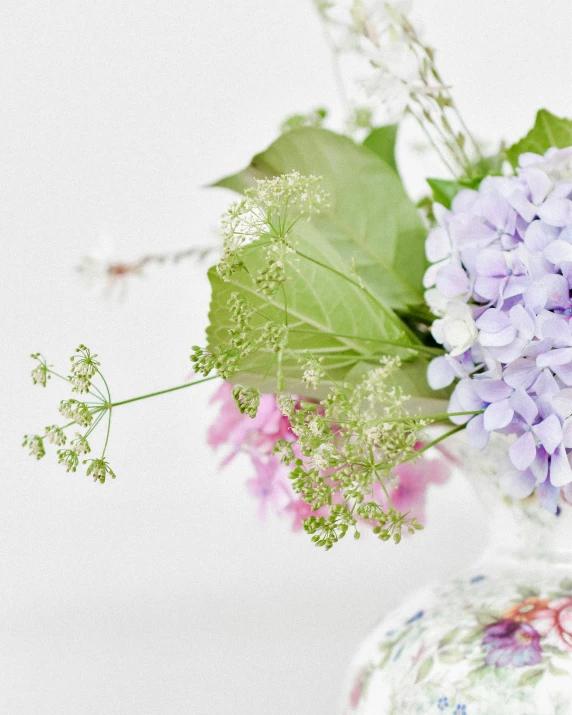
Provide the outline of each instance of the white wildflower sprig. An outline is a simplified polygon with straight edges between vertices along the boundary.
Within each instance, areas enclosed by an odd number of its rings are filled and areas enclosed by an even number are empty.
[[[87,404],[72,398],[73,399],[63,400],[60,403],[59,410],[63,417],[71,420],[82,427],[89,427],[93,420],[93,413],[87,405]]]
[[[231,379],[238,370],[242,360],[257,350],[264,348],[274,355],[278,354],[286,348],[288,341],[288,325],[268,320],[262,323],[255,324],[251,321],[256,314],[255,310],[244,297],[233,291],[228,302],[232,327],[228,329],[228,344],[207,349],[200,346],[193,346],[193,352],[190,357],[195,372],[207,376],[214,372],[220,377],[226,380]]]
[[[393,508],[389,492],[394,467],[401,462],[414,458],[422,430],[429,424],[429,420],[408,415],[405,408],[408,397],[390,382],[400,366],[400,358],[382,358],[379,366],[373,369],[354,387],[348,384],[334,386],[327,398],[319,403],[294,399],[288,396],[279,397],[278,404],[283,414],[288,417],[296,438],[296,447],[280,439],[275,451],[284,462],[293,466],[290,477],[294,491],[302,496],[314,512],[326,509],[327,515],[313,515],[304,521],[304,527],[317,545],[329,549],[352,528],[355,538],[359,538],[358,519],[374,522],[374,531],[382,541],[392,538],[398,544],[403,530],[413,533],[422,527],[416,519]]]
[[[107,477],[116,478],[114,471],[110,467],[109,463],[102,458],[97,458],[95,459],[83,460],[83,464],[89,464],[87,471],[87,475],[92,477],[96,482],[105,483]]]
[[[64,430],[56,425],[53,425],[46,427],[46,434],[45,438],[52,444],[58,446],[62,446],[66,444],[67,438],[65,434]]]
[[[304,360],[303,369],[302,380],[307,387],[314,389],[316,389],[321,380],[325,377],[325,372],[322,365],[324,357],[316,358],[312,355],[308,355]]]
[[[23,442],[21,446],[28,447],[30,455],[38,460],[45,456],[44,437],[37,435],[25,435]]]
[[[84,345],[80,344],[76,350],[76,354],[70,358],[71,364],[71,373],[69,379],[73,386],[72,391],[80,393],[88,393],[91,386],[91,382],[93,378],[98,372],[100,364],[96,359],[98,355],[92,355],[90,350]]]
[[[46,361],[40,353],[35,353],[30,356],[38,363],[31,372],[33,384],[38,384],[44,387],[47,385],[47,381],[51,378],[49,366],[47,365]]]
[[[233,273],[242,267],[244,246],[264,236],[263,248],[266,266],[260,270],[256,279],[262,292],[266,295],[273,295],[286,279],[284,269],[288,256],[295,252],[288,239],[291,230],[302,217],[308,217],[327,207],[327,194],[321,188],[321,178],[314,176],[304,176],[297,171],[276,176],[270,179],[256,180],[256,186],[246,190],[243,201],[232,204],[220,221],[223,238],[223,252],[216,270],[222,279],[228,281]]]
[[[239,386],[237,384],[232,391],[232,395],[236,405],[241,414],[246,414],[253,419],[256,416],[260,401],[261,394],[256,388]]]
[[[25,435],[23,445],[28,447],[31,455],[38,459],[46,455],[45,443],[52,444],[59,448],[57,452],[58,463],[63,465],[69,473],[77,470],[81,456],[92,452],[88,439],[103,419],[107,416],[107,429],[101,457],[90,460],[84,460],[84,464],[90,463],[86,472],[97,481],[104,483],[106,475],[116,477],[105,458],[105,454],[109,438],[111,414],[114,407],[106,380],[100,370],[100,363],[87,347],[81,343],[71,358],[71,373],[67,378],[52,370],[43,357],[38,353],[31,356],[39,362],[32,374],[33,382],[43,384],[53,375],[70,385],[72,392],[89,393],[90,401],[80,401],[72,397],[59,401],[59,413],[71,422],[62,426],[55,424],[46,427],[43,435]],[[67,429],[73,425],[78,425],[86,429],[85,433],[75,432],[75,437],[68,443]],[[93,382],[97,377],[102,381],[99,387]]]
[[[314,0],[333,54],[335,71],[342,94],[350,112],[349,127],[354,130],[371,129],[375,121],[375,112],[381,110],[384,115],[382,123],[398,121],[406,113],[415,118],[429,142],[454,176],[471,176],[478,172],[477,164],[483,157],[480,149],[463,120],[450,92],[450,86],[445,83],[436,66],[434,50],[424,42],[410,18],[412,3],[408,0],[395,0],[391,2],[352,0],[349,7],[345,0],[326,1]],[[347,98],[340,58],[347,55],[358,56],[369,72],[355,81],[356,89],[365,92],[365,104],[354,106]]]

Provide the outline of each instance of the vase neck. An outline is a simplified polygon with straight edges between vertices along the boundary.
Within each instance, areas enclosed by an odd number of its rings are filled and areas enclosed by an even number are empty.
[[[490,507],[489,542],[485,557],[500,559],[515,559],[527,561],[539,561],[572,565],[572,506],[561,507],[557,515],[548,512],[534,499],[521,501],[511,500],[501,495],[500,490],[495,494],[496,503]]]
[[[455,452],[462,471],[468,477],[485,509],[489,523],[489,543],[484,555],[485,559],[560,563],[572,567],[572,506],[564,502],[558,509],[558,513],[554,514],[545,509],[539,502],[536,494],[521,500],[508,497],[501,490],[498,483],[500,465],[506,456],[507,446],[500,441],[486,452],[478,453],[467,447],[466,442],[458,442]]]

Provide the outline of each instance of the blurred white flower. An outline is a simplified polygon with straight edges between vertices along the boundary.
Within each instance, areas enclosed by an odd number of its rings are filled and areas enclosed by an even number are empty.
[[[80,275],[90,293],[102,295],[107,298],[118,297],[123,299],[127,286],[127,277],[131,275],[140,275],[142,267],[141,262],[130,264],[118,261],[115,252],[113,239],[106,234],[102,234],[90,252],[84,256],[76,269]]]
[[[466,304],[459,301],[450,301],[447,305],[447,310],[443,318],[435,320],[432,326],[431,332],[434,338],[438,343],[443,344],[452,356],[461,355],[471,347],[475,342],[478,336],[478,331],[471,308]]]

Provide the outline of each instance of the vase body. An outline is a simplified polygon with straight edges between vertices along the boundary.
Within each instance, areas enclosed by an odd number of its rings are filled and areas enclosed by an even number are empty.
[[[564,504],[556,516],[547,512],[534,500],[512,501],[502,495],[496,484],[496,476],[490,464],[470,476],[491,515],[491,544],[479,561],[450,582],[425,588],[384,619],[362,645],[350,669],[341,712],[345,715],[425,715],[442,713],[462,715],[572,715],[572,506]]]

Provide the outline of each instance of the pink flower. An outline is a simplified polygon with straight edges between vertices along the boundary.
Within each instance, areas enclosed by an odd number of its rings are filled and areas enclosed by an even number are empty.
[[[256,476],[247,480],[246,485],[252,496],[259,500],[259,516],[262,520],[266,518],[268,507],[272,507],[275,511],[280,512],[288,507],[292,500],[292,491],[287,476],[288,469],[280,463],[278,457],[272,456],[264,459],[254,454],[251,458],[256,471]]]
[[[208,442],[214,449],[227,444],[231,449],[221,464],[226,465],[239,453],[245,453],[250,457],[256,475],[246,481],[248,491],[259,501],[259,517],[264,520],[270,507],[279,516],[288,516],[292,518],[292,530],[297,531],[302,528],[302,522],[311,515],[326,515],[327,509],[312,510],[308,504],[297,494],[293,492],[289,478],[289,467],[280,462],[273,450],[278,440],[295,441],[295,437],[287,417],[283,416],[277,405],[275,396],[268,394],[262,396],[256,418],[251,418],[240,413],[232,397],[232,385],[224,383],[214,396],[212,401],[220,403],[219,415],[208,431]],[[452,460],[444,450],[440,450],[443,458],[422,458],[401,465],[394,470],[399,482],[391,493],[393,504],[400,511],[409,512],[420,520],[424,520],[424,509],[427,490],[431,484],[439,484],[445,482],[450,474],[448,462]],[[383,503],[386,498],[380,487],[375,496]],[[296,444],[293,451],[299,456]],[[415,448],[423,447],[420,442]]]
[[[394,473],[398,475],[398,485],[390,494],[391,498],[396,509],[403,512],[408,512],[423,523],[425,519],[425,507],[427,490],[431,484],[441,484],[447,481],[450,475],[449,465],[441,458],[420,458],[416,461],[405,462],[394,469]]]
[[[545,636],[550,632],[554,631],[558,636],[561,643],[566,650],[572,650],[572,597],[566,596],[561,598],[550,601],[547,608],[538,612],[533,622],[534,626],[541,636]]]
[[[235,457],[238,452],[244,451],[258,454],[271,455],[277,441],[281,438],[292,442],[294,438],[288,419],[282,415],[277,406],[275,396],[268,394],[262,396],[256,417],[252,418],[239,412],[232,397],[232,385],[225,381],[213,397],[211,402],[221,402],[219,415],[208,431],[208,442],[210,446],[216,449],[222,445],[229,445],[231,450],[221,464],[226,465]]]

